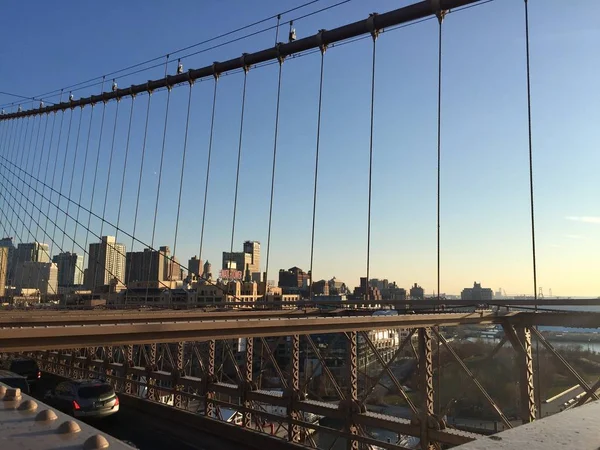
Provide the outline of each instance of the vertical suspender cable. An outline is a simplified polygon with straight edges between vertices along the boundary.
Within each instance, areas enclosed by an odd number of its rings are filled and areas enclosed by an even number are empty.
[[[376,56],[376,43],[378,34],[378,30],[372,29],[371,32],[373,40],[372,55],[371,91],[370,108],[370,127],[369,150],[368,190],[368,201],[367,224],[367,244],[366,267],[366,281],[364,299],[368,301],[370,297],[369,295],[370,259],[371,235],[371,218],[372,196],[372,177],[373,155],[374,121],[375,80]],[[376,14],[371,14],[369,18],[373,19]]]
[[[309,298],[312,302],[314,292],[313,287],[313,269],[314,251],[316,212],[318,179],[319,154],[320,146],[321,117],[322,109],[322,99],[324,70],[324,56],[326,48],[325,46],[321,46],[320,77],[319,86],[318,109],[316,142],[315,163],[314,178],[313,201],[312,220],[311,239],[310,262],[309,276],[310,281],[309,292]]]
[[[119,109],[121,99],[117,97],[117,102],[115,111],[115,115],[112,133],[112,138],[110,154],[109,159],[108,172],[106,184],[105,189],[105,195],[102,213],[102,218],[101,222],[100,235],[101,237],[103,234],[103,229],[105,222],[104,218],[105,218],[107,202],[108,194],[110,183],[114,151],[117,125],[118,121]]]
[[[244,67],[244,77],[242,95],[240,123],[238,150],[237,160],[235,188],[233,209],[231,238],[230,247],[230,259],[233,252],[236,218],[238,194],[239,180],[241,158],[242,150],[243,130],[245,106],[246,94],[247,78],[248,68]],[[245,266],[240,269],[245,273]]]
[[[83,107],[81,107],[77,129],[73,162],[71,170],[71,174],[69,178],[69,188],[67,198],[67,203],[63,228],[64,231],[61,242],[61,247],[64,248],[65,235],[67,227],[67,223],[71,201],[72,190],[73,186],[73,181],[75,173],[75,169],[78,155],[80,135],[81,131],[81,127],[83,120]],[[77,284],[82,284],[80,283],[74,283]]]
[[[22,142],[24,143],[26,139],[26,134],[29,127],[29,120],[23,119],[19,120],[20,124],[18,136],[17,140],[14,143],[10,158],[10,163],[16,167],[17,167],[17,163],[19,154],[19,150]],[[11,216],[10,221],[12,223],[14,219],[14,212],[11,212]]]
[[[528,122],[528,142],[529,164],[530,209],[531,223],[532,249],[533,284],[534,290],[535,310],[537,311],[538,307],[537,302],[538,297],[537,280],[536,248],[535,233],[534,196],[533,167],[532,127],[530,69],[530,50],[529,27],[528,0],[524,0],[525,12],[526,75],[527,83],[527,100]],[[539,341],[536,338],[536,368],[535,372],[537,376],[537,389],[535,389],[536,396],[537,414],[541,413],[540,371]]]
[[[105,118],[106,106],[106,101],[103,101],[101,120],[99,133],[97,154],[91,193],[90,203],[84,248],[88,248],[88,239],[91,226],[91,220],[93,208],[97,178],[101,149]],[[96,256],[96,265],[94,266],[93,275],[91,288],[93,293],[96,286],[98,269],[97,265],[99,262],[99,253]],[[103,278],[105,278],[104,269],[102,273]],[[87,276],[92,276],[89,272]],[[99,239],[103,239],[101,235]],[[103,286],[106,283],[102,282]],[[88,256],[88,262],[89,260],[89,254]]]
[[[441,212],[440,208],[441,202],[441,113],[442,91],[442,29],[443,22],[446,12],[440,9],[436,14],[438,19],[438,82],[437,105],[437,197],[437,224],[436,228],[437,232],[437,243],[436,247],[437,261],[437,295],[438,307],[440,302],[441,276],[440,268],[441,270],[440,257],[441,249],[440,245],[441,221]],[[436,391],[437,399],[438,413],[441,413],[441,382],[442,374],[440,346],[439,339],[436,339],[438,373]]]
[[[282,66],[284,61],[283,57],[279,57],[278,86],[277,90],[276,111],[274,138],[274,143],[272,167],[270,200],[268,226],[267,245],[265,270],[265,274],[263,282],[265,287],[263,295],[266,297],[267,291],[270,250],[270,246],[272,222],[272,216],[274,193],[274,186],[276,166],[276,160],[278,140],[279,117],[280,109],[281,80],[282,78]]]
[[[53,230],[51,247],[50,248],[50,252],[52,255],[53,244],[55,237],[60,206],[63,188],[66,167],[72,126],[72,123],[74,112],[71,108],[71,112],[68,125],[67,138],[65,148],[65,155],[64,155],[62,168],[60,186],[58,191],[58,195],[56,211]],[[60,252],[64,252],[62,246],[58,248]]]
[[[145,123],[140,166],[136,198],[136,202],[133,227],[132,234],[131,251],[134,252],[135,235],[137,224],[141,186],[144,165],[147,140],[147,136],[151,104],[152,92],[148,90],[148,99]],[[128,285],[130,280],[127,274],[127,266],[126,269],[126,280],[125,284]],[[127,302],[129,288],[126,291],[125,305]],[[129,275],[131,275],[131,271],[129,271]]]
[[[194,82],[190,80],[189,84],[188,103],[187,108],[186,121],[184,138],[184,142],[180,176],[180,184],[179,189],[177,209],[175,229],[174,242],[173,249],[172,258],[174,258],[176,254],[178,234],[180,215],[182,193],[186,158],[188,141],[188,137],[190,117],[193,90]]]
[[[120,223],[122,208],[123,195],[124,191],[124,187],[126,176],[130,144],[130,140],[132,123],[135,103],[135,96],[131,96],[131,104],[128,127],[124,160],[124,164],[120,191],[119,198],[119,204],[116,224],[115,227],[116,228],[115,235],[115,241],[118,242],[118,234],[120,230]]]
[[[153,224],[150,249],[154,251],[155,234],[159,201],[161,186],[164,156],[168,123],[169,110],[172,86],[169,86],[167,90],[167,96],[165,113],[162,144],[159,169],[154,214]],[[152,255],[150,258],[146,288],[146,302],[148,296],[150,279],[152,271],[153,259]],[[161,253],[157,251],[159,260],[162,256]]]
[[[209,185],[209,181],[212,149],[216,106],[217,94],[218,80],[219,76],[216,73],[214,79],[215,80],[213,98],[211,120],[209,142],[207,161],[207,165],[204,196],[202,220],[199,253],[199,260],[203,259],[202,258],[203,244],[206,213],[208,189]],[[200,274],[195,274],[199,277],[200,277]]]
[[[75,249],[75,243],[77,236],[77,231],[79,223],[79,220],[82,203],[82,198],[84,189],[84,185],[87,169],[87,163],[89,152],[89,148],[91,136],[91,132],[93,123],[94,108],[94,104],[91,105],[89,124],[88,125],[87,139],[84,154],[83,168],[82,172],[80,189],[79,194],[77,205],[77,211],[75,220],[75,224],[73,238],[72,248],[71,252],[74,253]],[[85,268],[85,253],[84,251],[83,260],[83,264]]]

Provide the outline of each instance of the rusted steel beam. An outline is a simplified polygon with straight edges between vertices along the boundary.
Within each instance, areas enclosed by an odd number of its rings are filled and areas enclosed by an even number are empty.
[[[431,333],[431,328],[419,328],[418,333],[418,356],[419,354],[418,369],[419,383],[421,392],[422,402],[419,420],[420,424],[420,435],[421,449],[425,450],[434,449],[433,442],[430,438],[429,434],[430,424],[433,423],[434,415],[434,400],[433,371]]]

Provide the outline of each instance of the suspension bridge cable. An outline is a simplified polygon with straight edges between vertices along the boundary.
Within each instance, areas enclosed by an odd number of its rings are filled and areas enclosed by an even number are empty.
[[[48,184],[46,182],[48,178],[48,174],[50,166],[50,156],[51,158],[53,140],[55,132],[56,124],[56,118],[57,112],[53,116],[50,134],[50,140],[48,145],[48,149],[44,173],[44,184]],[[35,236],[37,241],[37,235],[38,237],[41,228],[37,227]],[[40,222],[41,216],[41,211],[38,215],[38,222]],[[43,188],[41,192],[45,193],[45,188]]]
[[[82,208],[82,204],[84,187],[86,176],[90,142],[93,123],[93,119],[95,108],[93,104],[90,111],[89,125],[88,123],[87,137],[84,154],[83,168],[82,173],[78,201],[76,202],[77,208],[73,238],[74,239],[72,249],[72,253],[74,253],[75,240],[77,237],[77,232],[79,221],[80,213]],[[85,253],[82,262],[85,267]]]
[[[436,14],[438,21],[438,72],[437,113],[437,181],[436,212],[437,224],[436,228],[437,232],[436,255],[437,255],[437,300],[439,305],[440,299],[441,273],[440,256],[440,237],[441,227],[440,223],[441,187],[441,114],[442,92],[442,64],[443,22],[446,12],[440,9]],[[437,397],[438,413],[441,413],[441,382],[442,372],[440,346],[440,341],[436,338],[438,372],[436,393]]]
[[[194,82],[190,80],[189,87],[187,110],[184,138],[183,150],[180,176],[180,180],[178,198],[176,220],[174,238],[173,252],[171,260],[172,261],[176,254],[178,235],[180,215],[183,186],[185,167],[187,149],[191,107]]]
[[[152,251],[157,251],[157,249],[153,248],[147,243],[137,238],[132,234],[128,233],[126,230],[118,229],[128,236],[132,238],[133,241],[138,243]],[[88,210],[84,205],[78,204],[73,200],[62,195],[69,202],[76,204],[79,208],[85,212],[89,213],[99,220],[102,218],[97,214],[92,211]],[[22,169],[17,167],[13,164],[8,161],[4,157],[0,156],[0,160],[4,160],[29,177],[29,178],[37,183],[40,182],[36,178],[26,172]],[[7,169],[11,174],[16,175],[14,171],[10,171],[6,165],[0,162],[0,167]],[[77,224],[82,225],[85,229],[85,225],[81,222],[77,220],[72,216],[68,215],[71,220],[75,220]],[[213,285],[217,287],[216,288],[224,293],[227,293],[225,289],[218,285]],[[122,256],[126,255],[117,249],[114,249],[116,253]],[[100,237],[90,229],[86,228],[94,236],[97,238]],[[41,200],[49,200],[45,195],[41,195]],[[171,289],[166,284],[161,282],[161,286]],[[114,228],[114,225],[107,220],[106,223]],[[234,300],[241,301],[237,296],[234,296]],[[188,268],[180,264],[178,265],[184,269],[188,269]],[[68,214],[62,209],[60,209],[61,213]],[[80,244],[76,244],[79,248],[83,248]],[[17,176],[19,180],[23,181],[25,180]],[[38,192],[35,188],[34,191],[39,195],[39,190]],[[34,207],[39,210],[40,208],[36,206]],[[52,190],[49,186],[45,186]],[[32,202],[28,198],[27,201]],[[59,197],[62,194],[58,193]]]
[[[83,108],[80,108],[80,111],[77,129],[73,161],[71,172],[69,179],[69,188],[67,198],[71,198],[74,178],[75,174],[75,170],[78,154],[79,156],[79,145],[81,129],[82,124],[83,120]],[[63,227],[66,231],[67,225],[67,218],[71,202],[67,201],[66,213]],[[61,242],[61,247],[65,248],[64,247],[64,240],[65,236],[64,233]],[[80,284],[79,282],[74,284]]]
[[[244,74],[241,107],[239,137],[238,148],[237,163],[235,183],[234,200],[233,204],[232,225],[230,248],[230,252],[229,256],[231,261],[233,251],[235,230],[238,195],[239,180],[242,149],[243,133],[244,117],[246,96],[247,78],[248,71],[245,67]],[[241,270],[245,272],[246,267],[242,267]],[[229,268],[231,271],[231,266]]]
[[[121,216],[123,199],[124,187],[126,176],[129,153],[131,132],[134,111],[135,101],[136,96],[131,96],[131,106],[130,110],[128,127],[124,159],[124,164],[122,176],[120,192],[119,197],[119,204],[116,224],[115,229],[115,241],[118,242],[118,235]]]
[[[309,299],[312,301],[314,292],[313,287],[313,268],[314,250],[315,234],[316,216],[317,194],[318,179],[319,157],[320,144],[321,124],[322,102],[324,71],[324,55],[326,50],[326,46],[321,46],[320,73],[318,105],[316,141],[315,161],[313,197],[312,220],[311,238],[310,259],[310,265],[309,269],[310,285]]]
[[[96,160],[90,198],[90,211],[92,211],[95,198],[96,185],[100,158],[102,138],[103,137],[105,117],[106,107],[106,102],[103,102],[101,119],[99,133]],[[99,252],[97,253],[94,268],[93,281],[91,287],[93,292],[96,286],[98,270],[99,258]],[[92,215],[89,213],[84,247],[87,248]],[[102,265],[106,265],[104,261]],[[88,260],[88,266],[89,264],[89,258]]]
[[[151,242],[151,248],[154,248],[156,227],[161,187],[163,167],[167,133],[170,101],[172,88],[168,88],[167,95],[165,113],[162,144],[159,169],[155,203]],[[146,302],[148,295],[150,282],[150,278],[152,273],[153,259],[155,259],[151,256],[149,265],[147,282],[146,287]],[[159,250],[157,257],[159,260],[161,257],[161,253]],[[158,273],[157,280],[161,277]]]
[[[274,193],[274,189],[276,166],[276,160],[278,141],[279,118],[280,112],[281,83],[282,77],[282,69],[284,58],[280,57],[278,60],[279,64],[277,90],[276,111],[274,133],[273,160],[272,164],[271,179],[270,201],[269,206],[268,232],[267,237],[267,246],[264,282],[265,290],[264,295],[266,299],[268,280],[268,273],[270,254],[271,231],[272,225],[272,217]]]
[[[65,146],[65,153],[62,166],[62,170],[60,178],[60,186],[58,192],[62,193],[64,184],[65,174],[67,163],[67,159],[69,151],[69,146],[71,134],[73,116],[74,112],[72,108],[71,111],[68,125],[66,145]],[[57,207],[55,218],[55,224],[52,236],[54,240],[56,230],[56,223],[58,220],[59,211]],[[59,194],[58,201],[58,205],[60,205],[61,196]],[[53,250],[53,245],[50,248],[50,253],[52,256]]]
[[[31,160],[33,166],[33,155],[37,146],[37,141],[39,137],[39,132],[41,127],[42,117],[41,115],[38,122],[38,124],[36,136],[36,146],[34,147],[32,146],[33,142],[33,130],[32,128],[31,138],[29,143],[27,155],[27,159],[25,165],[25,170],[29,169],[29,164]],[[23,227],[20,232],[23,233]],[[25,186],[23,183],[23,190]]]
[[[15,237],[21,242],[25,242],[21,239],[22,233],[19,233],[17,228],[19,222],[22,222],[25,227],[24,218],[23,220],[9,201],[8,198],[3,195],[2,197],[7,207],[9,207],[11,211],[11,220],[8,219],[8,215],[2,208],[2,213],[9,223],[10,227],[12,227],[15,233]],[[19,204],[19,208],[26,212],[25,207],[22,202],[17,202],[15,196],[19,193],[22,197],[22,193],[18,188],[18,180],[12,182],[8,175],[0,175],[9,182],[10,187],[5,186],[2,182],[2,185],[9,196],[15,199],[15,203]],[[19,268],[20,276],[20,282],[15,284],[19,287],[23,287],[23,279],[25,267],[21,268],[19,265],[20,251],[17,254],[17,262],[16,267]],[[42,268],[38,265],[36,266],[37,272],[37,277],[35,286],[39,286],[39,275]],[[14,225],[13,217],[17,219],[17,225]],[[27,227],[28,235],[31,235],[31,230]],[[42,246],[41,249],[47,254],[49,253]],[[16,174],[12,173],[12,177],[13,181]],[[32,255],[31,261],[34,261],[34,256]],[[16,159],[13,164],[16,166]],[[23,261],[24,264],[27,261]],[[37,261],[37,256],[35,258]]]
[[[114,71],[77,83],[63,87],[62,90],[68,90],[77,91],[80,86],[85,85],[83,89],[99,85],[102,78],[111,77],[162,59],[168,55],[172,56],[190,49],[212,42],[253,27],[260,24],[311,5],[321,0],[312,0],[298,6],[238,28],[204,40],[192,45],[190,45],[127,67]],[[242,36],[226,42],[217,46],[212,46],[205,49],[184,55],[179,59],[184,59],[216,48],[246,39],[255,35],[276,29],[278,25],[274,25]],[[343,0],[336,3],[291,19],[293,23],[348,3],[353,0]],[[162,62],[131,73],[120,75],[120,78],[161,66]],[[41,99],[58,93],[60,89],[55,89],[35,97]],[[12,103],[8,103],[0,107],[6,107]],[[98,81],[92,85],[88,83]],[[33,97],[22,97],[28,99]]]
[[[374,128],[374,113],[375,91],[376,57],[376,46],[378,31],[374,29],[371,34],[373,43],[372,50],[372,62],[371,85],[370,112],[370,126],[369,149],[368,189],[368,198],[367,245],[366,268],[365,300],[370,301],[370,295],[369,289],[370,265],[371,231],[372,187],[373,148]],[[373,13],[370,17],[374,17]]]
[[[100,236],[104,235],[103,234],[103,227],[104,229],[106,211],[108,195],[112,170],[113,158],[115,145],[117,125],[118,121],[118,117],[120,102],[120,98],[116,103],[115,115],[112,133],[111,147],[110,152],[108,169],[107,180],[106,182],[102,216],[100,232]]]
[[[38,159],[37,157],[38,163],[36,180],[41,180],[41,171],[42,163],[46,146],[46,142],[48,127],[50,120],[50,114],[46,114],[46,117],[40,150],[40,155]],[[34,206],[37,199],[37,189],[34,194],[33,203]],[[29,222],[29,229],[32,227],[33,219],[32,216]],[[36,188],[39,187],[39,181],[36,181]],[[32,214],[33,216],[34,209],[32,205]]]
[[[219,77],[217,74],[214,78],[214,87],[212,107],[210,131],[207,161],[207,166],[205,184],[205,188],[203,205],[203,209],[200,241],[199,256],[199,260],[202,260],[202,255],[204,239],[205,222],[206,214],[209,180],[211,164],[211,159],[213,140],[215,116],[218,81]]]
[[[87,229],[95,238],[99,238],[100,236],[94,232],[91,228],[87,228],[83,222],[77,222],[83,227]],[[81,248],[84,253],[85,254],[89,255],[89,252],[84,249],[80,244],[75,242],[73,238],[70,239],[73,240],[73,245]],[[35,209],[36,209],[46,218],[52,221],[46,214],[41,211],[41,207],[35,205]],[[63,213],[67,214],[60,206],[55,203],[51,202],[53,206],[57,207]],[[116,275],[106,269],[108,273],[119,280],[117,281],[123,282]],[[44,195],[40,197],[44,200],[49,201],[51,200]],[[126,256],[117,249],[114,250],[122,256]],[[6,176],[2,175],[8,181],[11,186],[14,186],[14,184],[8,180]],[[7,168],[4,164],[0,163],[1,167]],[[63,235],[67,233],[61,228],[58,229],[63,231]],[[28,202],[31,202],[31,200],[27,198],[24,199]],[[20,195],[23,197],[22,191],[19,191]],[[10,171],[8,172],[14,175],[14,172]],[[17,179],[24,181],[24,179],[19,178]],[[69,218],[74,219],[73,217],[69,215]],[[92,214],[98,218],[100,217],[94,214]],[[13,197],[16,202],[16,198],[13,195]],[[85,210],[84,206],[81,208]],[[38,224],[37,220],[35,224]],[[49,253],[46,250],[45,253]]]
[[[150,112],[151,110],[151,105],[152,93],[149,91],[144,130],[144,134],[141,153],[140,170],[139,169],[138,183],[136,197],[136,202],[132,235],[131,252],[134,252],[135,236],[137,225],[141,187],[147,141],[147,136]],[[125,278],[127,287],[130,280],[131,270],[129,270],[129,277],[127,272]],[[126,293],[125,303],[127,303],[129,293],[127,288]]]
[[[530,208],[532,247],[532,259],[533,277],[534,299],[536,302],[538,297],[537,278],[536,249],[535,228],[534,188],[533,173],[533,156],[532,133],[532,119],[530,69],[530,44],[529,23],[528,0],[524,0],[525,26],[526,65],[527,95],[528,139],[529,173]],[[541,414],[540,369],[539,340],[536,339],[536,371],[537,376],[536,403],[538,414]],[[537,302],[535,308],[537,311]]]
[[[36,205],[33,205],[35,210],[36,208],[42,216],[51,220],[42,210],[41,208]],[[86,254],[88,253],[80,244],[76,243],[72,237],[74,247],[76,245]],[[30,217],[36,224],[38,226],[42,225],[33,218],[33,214],[29,214],[26,210],[26,212]],[[21,204],[17,200],[17,199],[14,195],[10,194],[15,203]],[[30,199],[25,197],[23,199],[27,202],[34,203]],[[48,251],[42,248],[42,249],[47,256],[50,257],[50,255]],[[66,235],[66,231],[59,227],[58,229]],[[0,175],[11,184],[5,175]],[[5,187],[4,183],[0,181],[0,186]],[[22,191],[18,191],[22,198],[23,197]],[[54,240],[50,240],[54,244],[58,244]],[[79,268],[78,269],[83,273],[83,269]],[[59,206],[54,204],[56,206],[60,208]],[[60,251],[64,251],[61,248]],[[9,205],[11,208],[13,206]],[[28,229],[30,233],[30,229],[28,228]],[[0,191],[0,195],[2,195],[1,193]],[[47,237],[50,238],[50,236]],[[18,219],[21,220],[23,219]]]
[[[14,159],[15,166],[19,152],[19,147],[21,146],[21,142],[23,137],[23,128],[25,127],[27,128],[29,124],[29,121],[20,121],[16,140],[13,143],[10,156],[12,162]],[[11,223],[15,217],[11,217]]]

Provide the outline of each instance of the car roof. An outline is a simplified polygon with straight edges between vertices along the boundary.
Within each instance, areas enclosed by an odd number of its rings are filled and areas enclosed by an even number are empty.
[[[20,378],[27,379],[23,376],[7,370],[1,370],[0,368],[0,379],[5,378]]]

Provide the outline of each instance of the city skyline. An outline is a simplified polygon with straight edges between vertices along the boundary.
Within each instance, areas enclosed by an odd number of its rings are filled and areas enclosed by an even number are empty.
[[[138,285],[147,282],[158,282],[157,287],[168,289],[175,287],[170,282],[183,281],[183,277],[171,275],[176,273],[176,267],[188,273],[189,269],[184,263],[180,263],[175,255],[171,255],[169,246],[162,246],[151,251],[149,247],[140,252],[126,252],[123,244],[114,242],[115,236],[104,236],[100,243],[90,243],[90,248],[101,248],[103,243],[114,247],[112,251],[114,254],[113,259],[123,259],[124,267],[117,264],[119,273],[125,273],[121,278],[115,277],[126,286],[128,281]],[[17,250],[19,244],[23,244],[21,249],[27,249],[27,253],[31,254],[31,247],[47,249],[41,250],[38,256],[42,261],[51,260],[57,265],[57,286],[48,289],[48,294],[58,293],[58,286],[69,286],[69,283],[59,281],[67,278],[61,272],[61,263],[58,257],[72,258],[77,262],[61,262],[69,271],[68,277],[82,280],[81,287],[90,288],[84,284],[84,275],[89,267],[89,258],[86,253],[86,266],[82,265],[81,254],[67,252],[52,256],[48,254],[48,244],[37,242],[34,243],[17,243]],[[400,288],[406,289],[407,293],[413,287],[423,288],[423,296],[430,297],[437,295],[435,289],[420,282],[411,281],[406,283],[398,282],[398,278],[379,276],[375,275],[370,277],[369,282],[386,282],[395,284]],[[474,282],[475,287],[485,285],[485,289],[495,295],[499,293],[503,297],[508,298],[516,296],[530,295],[525,293],[512,291],[509,285],[508,289],[503,286],[493,286],[486,282],[480,283]],[[313,279],[313,283],[325,281],[340,280],[350,287],[360,288],[362,282],[360,278],[357,282],[333,275],[327,275],[323,277]],[[572,295],[554,292],[552,285],[546,288],[540,286],[537,293],[542,297],[576,297]],[[275,282],[274,286],[280,286],[282,273],[291,274],[293,270],[299,270],[308,283],[309,278],[308,273],[302,271],[301,267],[294,266],[289,269],[278,268],[279,282]],[[464,296],[464,291],[470,289],[467,282],[457,292],[441,291],[439,295]],[[130,255],[136,255],[135,265],[141,266],[136,269],[141,275],[137,276],[127,274],[133,269],[129,269],[129,259],[135,257]],[[152,253],[155,260],[159,253],[164,261],[159,262],[155,267],[150,265],[150,259],[144,258],[146,253]],[[113,269],[107,269],[103,277],[98,275],[103,281],[113,279]],[[258,260],[260,260],[260,242],[246,240],[243,247],[250,250],[255,247],[246,247],[246,244],[258,244]],[[230,252],[222,252],[224,266],[226,261],[225,256]],[[101,263],[96,263],[98,269],[102,272]],[[3,257],[7,259],[8,252],[4,251]],[[153,267],[153,276],[148,270]],[[220,277],[213,277],[214,282]],[[27,269],[29,273],[35,269]],[[598,297],[593,295],[584,297]],[[79,283],[72,283],[73,286]],[[194,255],[190,260],[194,260]]]
[[[523,23],[522,3],[495,2],[448,15],[444,23],[443,90],[442,97],[441,292],[457,294],[476,279],[494,290],[533,295]],[[63,122],[57,119],[50,154],[61,174],[69,119],[73,115],[68,162],[74,160],[73,192],[82,195],[82,205],[100,215],[107,196],[105,222],[81,210],[80,220],[93,230],[89,233],[79,224],[74,244],[67,237],[62,248],[48,241],[53,253],[69,251],[81,254],[94,234],[116,235],[132,252],[145,247],[114,228],[118,216],[123,230],[144,242],[171,246],[182,263],[194,255],[218,268],[222,252],[230,248],[241,96],[242,74],[220,78],[214,133],[213,156],[202,255],[199,251],[213,81],[195,84],[179,228],[174,246],[188,86],[172,89],[166,139],[166,157],[156,223],[150,211],[135,217],[135,204],[155,205],[167,91],[154,92],[140,194],[138,188],[147,95],[136,98],[123,202],[119,203],[127,130],[121,120],[131,111],[131,99],[121,100],[110,186],[105,188],[116,102],[107,103],[102,140],[99,132],[103,115],[88,108],[65,112]],[[600,68],[594,45],[600,38],[598,2],[582,0],[580,8],[565,7],[562,1],[530,4],[532,71],[532,117],[538,285],[558,296],[599,296],[596,255],[600,252],[600,214],[596,173],[600,160],[596,147],[600,114],[591,91]],[[377,50],[395,57],[377,59],[376,74],[371,259],[370,276],[393,279],[406,288],[416,281],[430,293],[436,284],[436,150],[437,22],[429,21],[379,35]],[[20,61],[18,72],[7,66],[0,69],[7,91],[34,95],[118,69],[274,13],[285,7],[277,1],[266,1],[254,6],[236,5],[242,14],[235,20],[217,13],[223,6],[187,3],[189,14],[168,10],[158,18],[131,5],[118,5],[119,14],[106,18],[108,28],[120,30],[120,36],[89,28],[83,20],[73,20],[69,30],[57,30],[52,43],[43,36],[47,22],[62,20],[63,11],[40,2],[25,39],[6,47],[6,58]],[[366,273],[366,230],[371,42],[366,40],[326,51],[320,165],[313,270],[315,279],[341,278],[354,286]],[[283,63],[281,113],[268,278],[275,279],[280,268],[310,266],[312,196],[320,56],[311,55]],[[248,85],[235,235],[260,240],[266,253],[277,66],[250,69]],[[294,24],[298,38],[368,16],[374,6],[366,2],[351,3]],[[183,60],[185,70],[273,45],[275,35],[265,34]],[[7,35],[20,34],[19,18],[28,6],[10,3],[5,11]],[[82,136],[87,136],[90,122],[90,157],[84,168],[82,142],[75,153],[76,124],[82,121]],[[140,75],[115,79],[120,86],[164,76],[163,65]],[[69,17],[89,17],[90,5],[69,3]],[[58,191],[61,181],[47,169],[39,177]],[[398,7],[396,1],[382,0],[375,8],[381,12]],[[100,84],[74,92],[77,97],[100,92]],[[198,30],[196,18],[209,14],[217,18]],[[127,20],[134,12],[147,27],[131,27]],[[101,151],[96,187],[92,177],[97,150]],[[115,52],[125,39],[136,52]],[[65,220],[67,236],[75,235],[75,221]],[[32,239],[44,240],[43,232],[34,223]],[[72,40],[72,32],[86,35],[89,41]],[[33,122],[35,131],[48,122],[38,117]],[[60,152],[56,149],[60,122],[63,126]],[[29,231],[16,222],[21,237],[27,240]],[[48,69],[43,79],[35,76],[40,65]],[[175,74],[177,61],[171,59],[167,71]],[[48,223],[50,237],[57,226]]]

